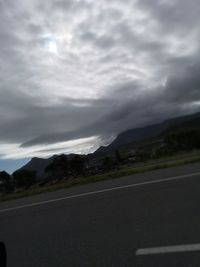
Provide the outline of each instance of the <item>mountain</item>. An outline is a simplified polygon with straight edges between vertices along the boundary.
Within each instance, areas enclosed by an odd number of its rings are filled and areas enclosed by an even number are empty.
[[[117,150],[127,150],[135,149],[139,146],[157,139],[161,139],[164,135],[175,131],[190,128],[188,129],[195,128],[200,128],[200,112],[194,114],[175,118],[167,120],[161,123],[156,124],[140,128],[130,129],[118,135],[116,139],[109,145],[105,147],[101,147],[96,151],[92,154],[88,155],[88,159],[92,161],[93,160],[95,161],[108,155],[113,153]],[[47,159],[38,158],[34,158],[28,163],[19,170],[32,170],[37,171],[37,176],[41,177],[44,173],[45,168],[50,164],[57,155],[55,155]],[[70,154],[68,158],[75,156],[75,154]]]
[[[59,155],[55,155],[47,159],[39,158],[35,157],[31,159],[28,163],[18,170],[25,170],[36,171],[37,173],[37,177],[42,177],[45,171],[45,169],[48,165],[52,163],[52,161]],[[75,156],[77,154],[72,154],[68,155],[68,157],[69,159]]]
[[[179,120],[171,120],[172,123],[171,124],[169,128],[162,134],[167,134],[173,132],[188,129],[199,129],[200,127],[200,113],[197,113],[191,116],[188,116],[184,118],[179,118]]]
[[[39,177],[43,175],[44,173],[45,168],[52,162],[55,156],[51,157],[47,159],[39,158],[35,157],[31,159],[28,163],[21,168],[19,169],[22,170],[26,170],[35,171],[37,172],[37,176]]]
[[[164,135],[170,132],[188,128],[200,128],[200,112],[194,114],[175,118],[167,120],[161,123],[156,124],[140,128],[138,128],[130,129],[118,135],[116,139],[109,145],[105,147],[100,147],[95,153],[96,156],[105,156],[106,154],[110,154],[114,153],[117,149],[128,150],[136,148],[145,142],[149,142],[162,137]]]

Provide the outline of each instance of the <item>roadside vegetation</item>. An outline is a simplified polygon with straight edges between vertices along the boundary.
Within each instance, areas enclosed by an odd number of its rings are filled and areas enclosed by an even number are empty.
[[[164,160],[160,163],[155,161],[147,162],[140,167],[130,167],[126,166],[122,167],[117,170],[97,175],[93,175],[84,177],[79,177],[72,179],[67,179],[56,180],[51,183],[45,183],[43,186],[40,182],[26,189],[22,188],[5,194],[1,194],[0,201],[6,201],[38,194],[46,192],[50,192],[78,185],[82,185],[90,183],[93,183],[105,180],[117,178],[132,175],[151,171],[155,170],[162,169],[179,166],[200,162],[200,152],[197,156],[190,156],[188,157],[184,156],[183,159],[171,159],[167,158],[165,163]]]
[[[153,142],[148,142],[144,145],[140,146],[136,151],[122,151],[116,150],[114,154],[106,156],[100,159],[93,161],[89,156],[80,156],[76,155],[70,158],[66,155],[62,155],[56,156],[52,162],[47,166],[42,177],[37,177],[37,173],[35,171],[25,170],[19,170],[10,175],[5,172],[0,172],[0,201],[8,200],[56,190],[73,186],[96,182],[145,172],[188,164],[198,162],[200,162],[200,130],[196,129],[191,129],[187,130],[180,130],[168,133],[160,139]]]

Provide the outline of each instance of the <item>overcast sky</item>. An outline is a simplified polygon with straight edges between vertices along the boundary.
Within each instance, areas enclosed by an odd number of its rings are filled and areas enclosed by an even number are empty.
[[[143,126],[151,123],[158,122],[171,117],[198,111],[200,107],[200,9],[199,0],[97,0],[0,0],[0,168],[12,170],[32,156],[45,157],[60,153],[86,153],[94,151],[98,146],[108,144],[118,133],[130,128]]]

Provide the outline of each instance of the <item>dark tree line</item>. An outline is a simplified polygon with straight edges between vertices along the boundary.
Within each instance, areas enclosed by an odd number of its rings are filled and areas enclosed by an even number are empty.
[[[22,187],[26,188],[26,189],[30,187],[36,183],[36,171],[24,170],[18,170],[13,173],[13,176],[16,188],[18,188]]]
[[[14,190],[18,188],[22,188],[22,187],[26,189],[36,183],[36,173],[35,171],[23,170],[18,170],[12,174],[12,176],[8,174],[8,173],[4,171],[0,172],[0,189],[1,193],[10,193],[14,191]]]
[[[74,177],[85,174],[86,166],[86,158],[81,156],[76,155],[70,158],[66,155],[61,155],[56,157],[55,157],[52,163],[46,167],[44,176],[44,180],[48,182],[53,180],[65,178]],[[27,189],[36,184],[37,180],[37,175],[36,171],[21,169],[23,170],[18,170],[13,173],[11,177],[8,173],[4,171],[0,172],[0,193],[9,193],[13,191],[18,188],[22,188]]]
[[[168,147],[176,151],[182,150],[186,150],[199,149],[200,147],[200,130],[198,129],[190,129],[186,130],[183,130],[172,133],[167,135],[165,139],[165,142]]]
[[[0,171],[0,176],[1,192],[4,193],[9,193],[13,191],[15,186],[14,187],[14,182],[12,178],[7,172],[3,171],[1,173]]]
[[[88,157],[76,155],[72,157],[65,155],[61,155],[55,157],[51,164],[48,165],[45,170],[44,180],[48,182],[49,181],[65,178],[66,179],[89,174],[90,169],[88,169]],[[186,130],[181,130],[167,134],[164,138],[163,146],[157,147],[154,151],[154,157],[160,157],[166,155],[170,155],[175,153],[179,151],[187,151],[195,149],[200,149],[200,129],[188,129]],[[26,189],[34,185],[37,181],[36,171],[24,170],[19,170],[14,172],[12,176],[4,171],[0,172],[0,191],[3,193],[8,193],[13,192],[17,188],[24,188]],[[114,157],[106,156],[102,161],[101,165],[97,171],[109,171],[115,168],[124,161],[120,154],[118,150],[115,153]],[[137,161],[144,161],[151,157],[151,153],[143,152],[137,152]]]
[[[74,157],[70,158],[66,155],[62,155],[55,157],[55,158],[51,164],[46,167],[45,172],[47,176],[53,179],[58,179],[67,178],[73,176],[83,175],[85,173],[86,165],[86,159],[83,157],[76,155]]]

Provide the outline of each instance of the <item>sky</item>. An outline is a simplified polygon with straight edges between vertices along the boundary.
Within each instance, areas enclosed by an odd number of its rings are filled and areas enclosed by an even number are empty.
[[[12,171],[32,157],[49,157],[54,154],[65,153],[89,153],[95,151],[99,146],[109,144],[119,133],[131,128],[144,126],[148,124],[156,123],[169,118],[200,111],[200,9],[199,0],[114,0],[110,1],[104,0],[0,0],[0,159],[0,169]]]

